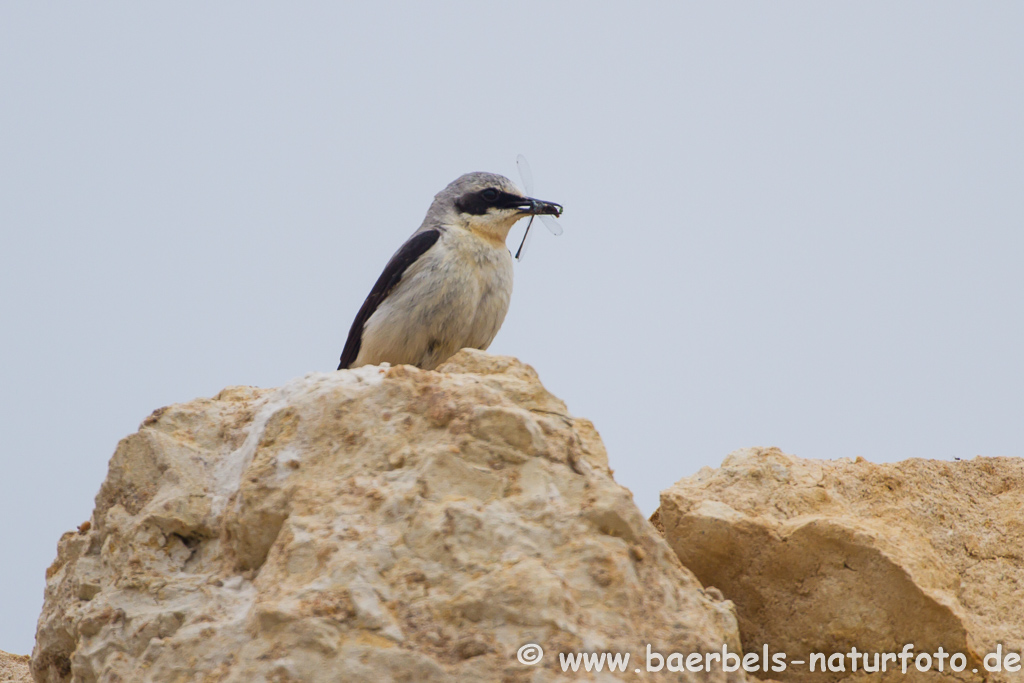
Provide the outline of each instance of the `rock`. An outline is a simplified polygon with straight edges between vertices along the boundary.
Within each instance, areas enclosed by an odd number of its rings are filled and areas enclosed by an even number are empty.
[[[738,651],[739,637],[732,604],[704,590],[612,477],[602,443],[591,422],[570,416],[563,403],[546,392],[532,369],[511,359],[466,350],[435,371],[383,366],[308,375],[276,390],[230,387],[215,397],[158,410],[117,447],[90,522],[62,536],[49,576],[31,664],[36,681],[374,681],[634,681],[648,645],[662,653]],[[584,651],[631,652],[628,673],[561,674],[557,652]],[[743,682],[743,672],[645,674],[644,680]],[[531,667],[516,660],[521,645],[539,643],[548,654]]]
[[[891,680],[924,681],[1021,681],[1024,673],[1007,671],[986,673],[982,660],[1000,646],[1004,656],[1024,650],[1024,459],[980,457],[960,462],[913,460],[891,464],[872,464],[862,459],[830,461],[803,460],[772,449],[747,449],[731,453],[717,471],[707,468],[663,491],[656,521],[681,560],[707,586],[714,586],[736,604],[744,649],[757,652],[766,642],[773,651],[806,660],[809,652],[850,652],[851,645],[868,654],[894,652],[913,642],[915,652],[962,652],[967,660],[966,670],[955,678],[945,666],[945,675],[919,673],[910,664],[911,678],[898,673]],[[847,657],[845,674],[810,674],[804,666],[787,671],[787,681],[877,680],[854,676]]]
[[[11,654],[0,650],[0,683],[31,683],[32,679],[30,672],[28,656]]]

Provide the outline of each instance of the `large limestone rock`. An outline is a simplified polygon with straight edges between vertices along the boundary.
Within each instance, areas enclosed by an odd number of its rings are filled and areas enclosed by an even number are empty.
[[[588,421],[569,416],[564,405],[544,390],[532,369],[510,359],[464,350],[434,373],[403,366],[308,375],[274,391],[236,386],[208,399],[158,410],[117,447],[90,521],[60,539],[57,559],[51,567],[31,665],[36,681],[347,681],[351,682],[636,681],[647,643],[661,652],[707,652],[740,646],[732,604],[704,590],[611,477],[601,440]],[[628,651],[633,655],[626,673],[560,673],[557,651]],[[644,674],[644,680],[743,682],[744,674]],[[540,643],[548,654],[535,666],[520,664],[515,653],[526,643]]]
[[[29,667],[29,658],[26,656],[11,654],[0,650],[0,683],[31,683],[31,677]]]
[[[1004,658],[1024,650],[1024,460],[1013,458],[979,458],[961,462],[913,460],[892,464],[872,464],[861,459],[832,461],[802,460],[773,449],[747,449],[730,454],[717,471],[707,468],[663,491],[657,518],[678,557],[707,586],[714,586],[737,605],[744,648],[754,652],[764,645],[805,661],[810,652],[893,652],[912,642],[916,652],[962,652],[968,664],[962,674],[952,675],[947,661],[944,674],[918,672],[912,664],[909,675],[863,677],[853,673],[847,657],[845,673],[811,674],[803,666],[775,676],[788,681],[1023,681],[1024,671],[986,672],[982,658],[1001,647]]]

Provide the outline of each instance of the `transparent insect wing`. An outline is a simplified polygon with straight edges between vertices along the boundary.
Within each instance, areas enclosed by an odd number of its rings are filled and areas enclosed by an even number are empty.
[[[516,162],[519,174],[522,181],[524,191],[528,196],[532,196],[533,190],[533,176],[528,162],[524,155],[520,154],[517,157]]]
[[[543,214],[539,216],[541,220],[551,233],[557,236],[563,234],[563,227],[557,222],[553,216],[547,214]]]
[[[522,181],[523,189],[527,196],[532,196],[534,187],[533,176],[532,171],[528,162],[524,155],[520,154],[517,157],[516,162],[520,177]],[[563,229],[551,215],[543,214],[539,216],[541,220],[550,232],[556,236],[563,234]],[[516,259],[521,260],[528,248],[530,230],[534,216],[531,216],[522,241],[519,248],[516,253]]]

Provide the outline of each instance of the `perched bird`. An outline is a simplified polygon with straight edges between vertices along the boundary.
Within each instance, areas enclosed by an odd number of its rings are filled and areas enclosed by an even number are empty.
[[[562,206],[524,196],[510,180],[498,174],[475,172],[459,177],[436,195],[422,224],[391,258],[355,317],[341,356],[338,370],[378,363],[409,364],[432,370],[463,347],[486,349],[498,332],[508,309],[513,283],[512,257],[504,242],[512,225],[524,216],[546,214],[561,216]]]

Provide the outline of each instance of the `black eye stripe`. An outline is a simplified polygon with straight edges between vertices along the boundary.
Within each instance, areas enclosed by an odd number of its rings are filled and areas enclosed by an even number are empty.
[[[524,203],[524,198],[495,188],[485,188],[485,189],[463,196],[456,201],[456,206],[460,212],[476,215],[485,215],[489,208],[514,208]]]

